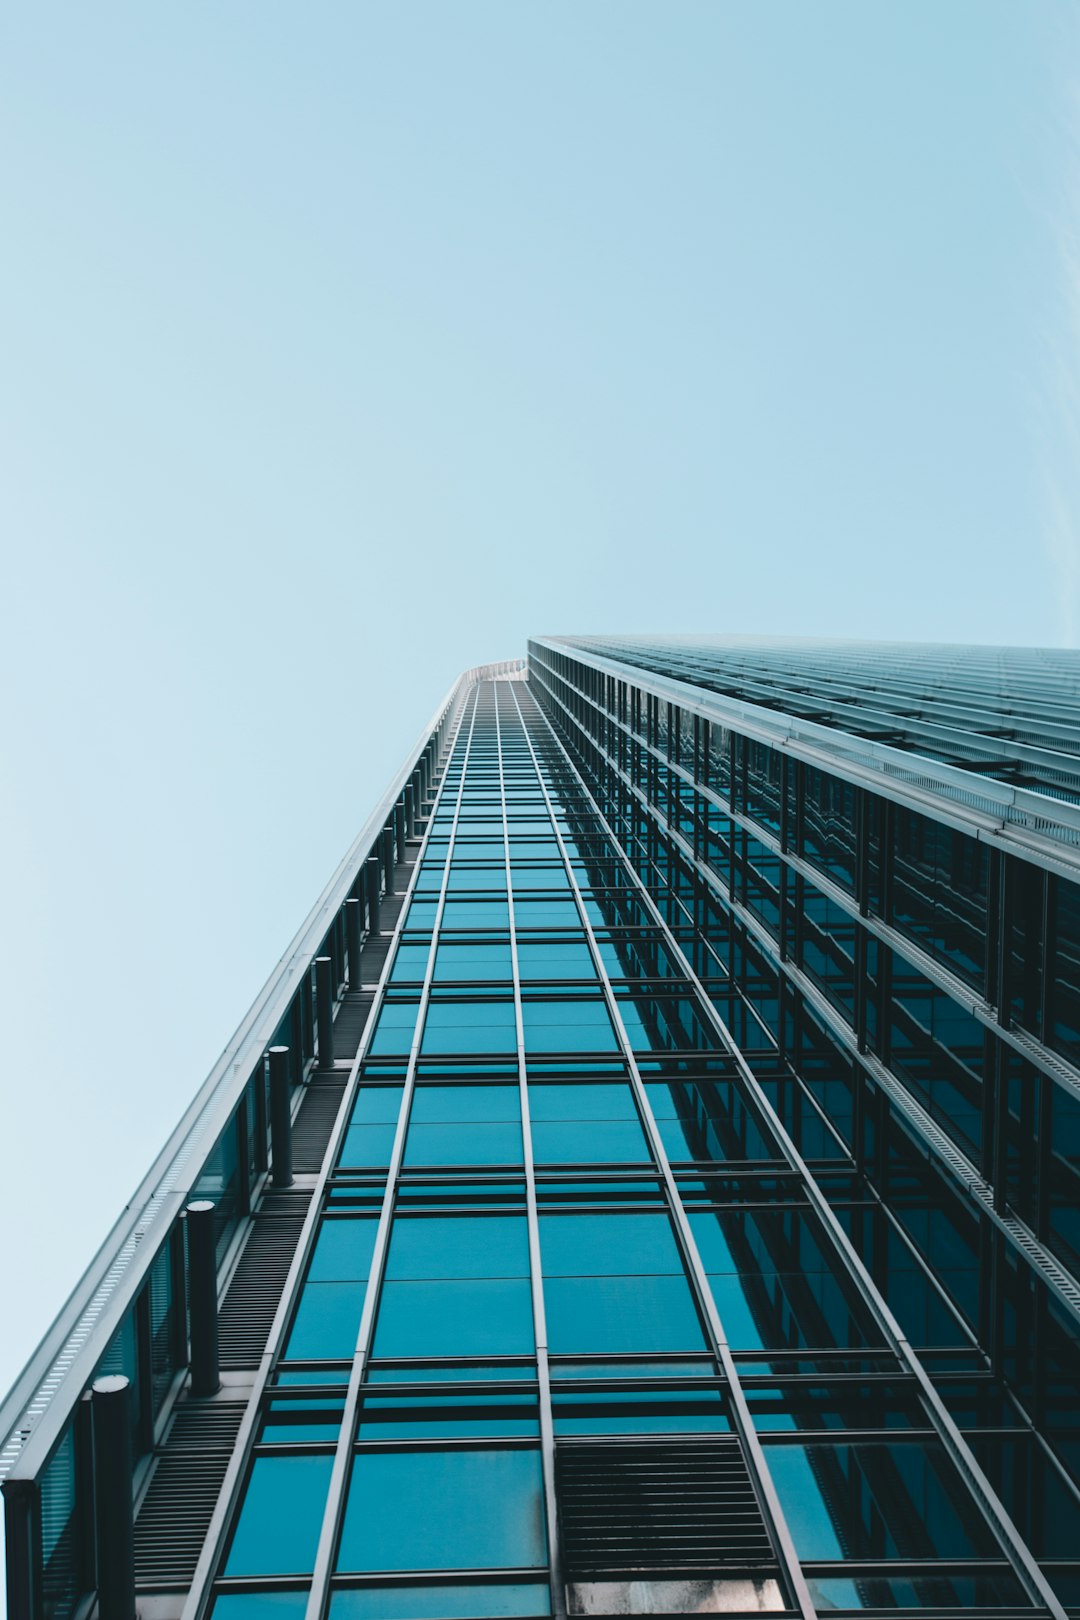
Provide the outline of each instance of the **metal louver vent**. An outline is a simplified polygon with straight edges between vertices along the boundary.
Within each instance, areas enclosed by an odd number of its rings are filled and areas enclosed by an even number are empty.
[[[297,1246],[310,1199],[310,1192],[300,1191],[267,1194],[262,1201],[221,1309],[219,1323],[220,1364],[223,1370],[253,1369],[259,1364]]]
[[[357,993],[347,992],[341,1002],[334,1025],[334,1053],[337,1062],[350,1061],[355,1057],[374,998],[373,991],[362,991]],[[368,967],[366,950],[362,958],[364,970]]]
[[[309,1081],[305,1098],[294,1123],[292,1139],[293,1155],[293,1168],[296,1174],[317,1174],[321,1169],[332,1129],[344,1092],[346,1081],[344,1075],[339,1079],[316,1076]],[[335,1041],[344,1014],[342,1012],[335,1027]],[[354,1054],[359,1038],[358,1033],[353,1048]]]
[[[141,1592],[185,1590],[189,1586],[198,1561],[245,1410],[244,1401],[181,1402],[135,1522],[135,1558],[137,1586]]]
[[[738,1440],[731,1435],[698,1440],[560,1441],[556,1448],[556,1481],[565,1572],[569,1582],[635,1578],[656,1579],[776,1568],[776,1559]]]

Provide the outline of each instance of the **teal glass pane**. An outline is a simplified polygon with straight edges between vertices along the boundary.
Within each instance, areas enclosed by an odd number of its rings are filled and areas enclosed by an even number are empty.
[[[543,1276],[594,1276],[624,1274],[685,1274],[671,1223],[665,1214],[541,1215],[539,1221]]]
[[[436,1584],[424,1586],[372,1586],[336,1592],[331,1599],[330,1620],[472,1620],[473,1616],[480,1620],[529,1620],[550,1615],[550,1590],[544,1582],[522,1582],[514,1584]],[[237,1620],[250,1620],[246,1614]]]
[[[568,1085],[546,1083],[529,1086],[530,1115],[533,1122],[577,1120],[638,1122],[638,1113],[632,1092],[628,1084],[589,1083]]]
[[[369,1050],[372,1055],[402,1055],[410,1052],[419,1003],[386,1001],[381,1010]]]
[[[365,1283],[353,1281],[309,1282],[302,1289],[296,1315],[286,1348],[286,1358],[293,1360],[334,1360],[351,1358],[354,1354],[366,1290]]]
[[[506,876],[504,864],[486,866],[470,865],[455,859],[451,866],[448,889],[448,895],[460,893],[464,891],[498,891],[505,894],[506,886]]]
[[[767,1463],[800,1559],[961,1559],[999,1554],[989,1525],[948,1460],[939,1440],[914,1442],[768,1446]]]
[[[533,1054],[561,1051],[570,1052],[597,1052],[618,1050],[615,1032],[603,1001],[578,998],[572,1000],[523,1001],[523,1016],[526,1052]]]
[[[402,1086],[361,1086],[350,1118],[350,1125],[369,1124],[386,1124],[395,1125],[398,1119],[403,1091]],[[399,1072],[395,1064],[394,1071]]]
[[[505,1123],[472,1123],[468,1124],[415,1124],[410,1126],[406,1142],[404,1161],[406,1167],[433,1165],[455,1166],[460,1165],[517,1164],[523,1160],[521,1125]]]
[[[538,942],[518,941],[519,972],[523,981],[548,979],[553,980],[597,980],[596,970],[588,946],[583,939],[563,942]]]
[[[505,900],[478,901],[474,902],[448,899],[445,906],[442,925],[444,929],[460,929],[509,930],[509,910]]]
[[[685,1276],[654,1275],[544,1277],[544,1295],[549,1347],[553,1354],[639,1353],[644,1354],[700,1350],[706,1342]]]
[[[308,1273],[308,1281],[366,1281],[370,1268],[378,1222],[373,1218],[342,1218],[324,1219],[320,1228]]]
[[[515,899],[515,915],[517,927],[521,929],[570,928],[580,927],[581,920],[575,902],[571,900],[552,899]]]
[[[527,1221],[521,1216],[478,1216],[424,1217],[399,1215],[394,1222],[385,1273],[390,1280],[465,1278],[528,1278],[529,1272]]]
[[[422,982],[425,977],[430,948],[427,944],[416,944],[402,943],[396,953],[390,979],[390,983],[407,982]]]
[[[421,1050],[425,1054],[449,1054],[513,1052],[517,1046],[515,1014],[513,1001],[508,1000],[486,1002],[468,1001],[454,1002],[432,1001],[428,1007]]]
[[[437,1085],[426,1084],[416,1087],[410,1115],[412,1124],[483,1122],[520,1122],[520,1098],[517,1086],[497,1085]]]
[[[308,1574],[312,1573],[333,1462],[331,1455],[303,1456],[257,1457],[248,1483],[225,1571],[228,1576],[253,1575]]]
[[[414,931],[430,931],[434,926],[438,909],[437,901],[424,901],[415,899],[409,904],[404,923],[404,929]]]
[[[518,890],[558,891],[560,893],[570,893],[570,879],[562,866],[531,866],[515,861],[512,868],[512,882],[516,897]]]
[[[858,1346],[881,1339],[866,1310],[816,1239],[814,1219],[806,1209],[792,1212],[765,1210],[754,1213],[732,1210],[717,1214],[694,1213],[689,1220],[708,1278],[728,1343],[735,1349],[829,1348]]]
[[[512,966],[509,946],[507,942],[498,944],[481,943],[473,944],[442,944],[437,951],[434,974],[434,982],[455,981],[512,981]]]
[[[612,1162],[635,1162],[651,1159],[641,1125],[628,1121],[611,1121],[600,1124],[592,1120],[573,1122],[538,1122],[533,1125],[531,1134],[534,1157],[537,1163],[564,1164]]]
[[[535,1347],[530,1283],[522,1279],[449,1280],[445,1281],[384,1282],[381,1293],[373,1351],[379,1357],[490,1356],[529,1354]]]
[[[340,1571],[512,1568],[543,1566],[546,1562],[541,1465],[538,1451],[494,1449],[360,1453],[353,1464],[337,1565]]]
[[[306,1592],[299,1591],[250,1593],[221,1593],[214,1601],[212,1612],[213,1620],[300,1620],[305,1612],[308,1599]]]
[[[389,1125],[354,1125],[346,1133],[339,1162],[341,1169],[383,1168],[389,1164],[397,1127]]]

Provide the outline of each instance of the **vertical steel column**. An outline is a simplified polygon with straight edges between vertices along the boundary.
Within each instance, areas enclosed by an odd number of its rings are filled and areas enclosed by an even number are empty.
[[[402,863],[405,859],[406,817],[406,807],[404,795],[402,795],[395,804],[393,817],[398,861]]]
[[[334,972],[332,957],[320,956],[315,960],[318,1042],[318,1067],[323,1070],[334,1068],[333,1006],[334,996],[333,976]]]
[[[282,1046],[269,1048],[270,1082],[270,1108],[273,1184],[276,1188],[286,1188],[293,1185],[290,1100],[289,1095],[289,1048]]]
[[[190,1314],[192,1395],[199,1397],[214,1395],[220,1387],[215,1214],[215,1204],[208,1200],[197,1200],[186,1205],[186,1220],[188,1255],[188,1285]]]
[[[43,1608],[41,1584],[42,1564],[40,1521],[40,1493],[36,1481],[9,1477],[3,1484],[7,1610],[9,1620],[41,1620]]]
[[[168,1239],[171,1294],[169,1333],[172,1365],[175,1370],[188,1365],[188,1298],[185,1259],[185,1221],[179,1218],[173,1226]]]
[[[130,1394],[130,1380],[124,1375],[99,1377],[92,1386],[94,1446],[94,1489],[97,1532],[98,1620],[135,1620],[135,1592]]]
[[[394,829],[391,821],[383,829],[380,840],[383,870],[384,891],[387,896],[395,894],[394,869]]]
[[[268,1126],[266,1061],[264,1055],[260,1059],[250,1082],[254,1088],[254,1125],[255,1139],[254,1148],[255,1168],[257,1173],[264,1173],[268,1167]]]
[[[348,897],[345,902],[345,918],[347,941],[348,969],[348,983],[350,991],[357,992],[360,987],[360,974],[361,940],[363,920],[363,903],[358,897]]]
[[[367,925],[369,934],[373,935],[379,932],[380,902],[380,862],[377,854],[373,854],[365,860],[365,881],[367,912]]]
[[[415,812],[415,797],[412,779],[406,784],[403,792],[404,822],[404,837],[411,839],[416,837]]]

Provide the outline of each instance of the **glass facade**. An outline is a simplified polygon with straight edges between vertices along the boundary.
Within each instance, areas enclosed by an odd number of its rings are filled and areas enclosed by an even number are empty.
[[[983,775],[967,803],[957,795],[961,699],[915,656],[805,655],[723,654],[707,647],[543,640],[530,645],[529,671],[476,672],[447,709],[392,924],[369,934],[377,967],[319,1170],[303,1179],[305,1218],[266,1348],[242,1386],[245,1416],[190,1589],[158,1613],[180,1619],[433,1620],[623,1614],[1061,1614],[1080,1606],[1080,1420],[1077,1001],[1079,841],[1052,761],[1077,717],[1078,669],[1049,659],[1049,696],[1004,667],[1033,710],[1031,760],[1005,836],[992,834]],[[77,1546],[79,1438],[69,1424],[39,1478],[35,1556],[67,1596],[38,1595],[14,1620],[73,1620],[92,1587]],[[183,1398],[182,1251],[149,1276],[141,1328],[106,1353],[146,1385],[134,1407],[153,1443],[153,1401]],[[218,1203],[222,1257],[265,1189],[267,1095],[242,1097],[243,1128],[216,1141],[193,1189]],[[288,1046],[296,1088],[308,1086],[319,1044],[312,973],[269,1044]],[[1002,693],[988,687],[982,708],[964,735],[989,733]],[[340,923],[335,994],[356,975]],[[1021,813],[1038,792],[1045,810],[1030,834]]]

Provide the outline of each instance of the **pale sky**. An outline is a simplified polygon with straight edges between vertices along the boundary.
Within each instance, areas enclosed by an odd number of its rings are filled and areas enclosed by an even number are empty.
[[[523,653],[529,632],[733,631],[1070,644],[1080,639],[1080,10],[1062,0],[654,0],[429,0],[419,4],[41,4],[0,18],[0,543],[3,547],[0,752],[0,1392],[11,1382],[255,995],[427,715],[461,667]]]

